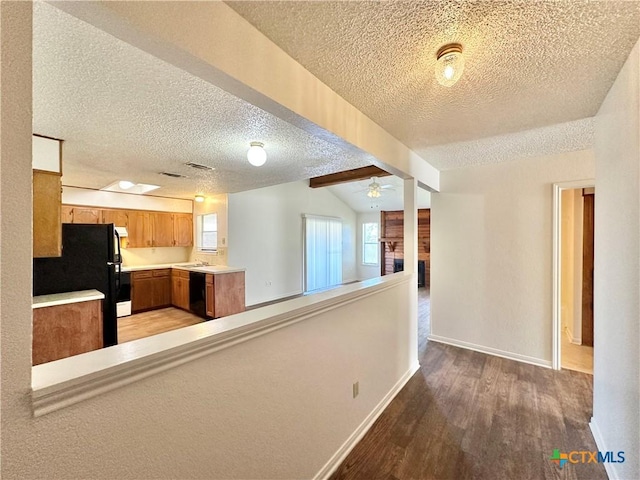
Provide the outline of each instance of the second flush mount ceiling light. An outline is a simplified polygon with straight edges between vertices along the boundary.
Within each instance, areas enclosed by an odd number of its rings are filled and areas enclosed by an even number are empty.
[[[451,87],[461,78],[464,68],[464,58],[462,54],[462,45],[458,43],[452,43],[443,46],[438,51],[436,55],[437,59],[435,74],[437,80],[442,86]]]
[[[264,144],[260,142],[251,142],[250,147],[247,153],[247,158],[250,164],[258,167],[264,165],[266,161],[267,157],[266,151],[264,149]]]

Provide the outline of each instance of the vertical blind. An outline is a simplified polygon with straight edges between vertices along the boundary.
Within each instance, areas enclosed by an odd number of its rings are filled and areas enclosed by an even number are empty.
[[[305,291],[308,292],[342,284],[342,223],[340,218],[304,215],[305,263]]]

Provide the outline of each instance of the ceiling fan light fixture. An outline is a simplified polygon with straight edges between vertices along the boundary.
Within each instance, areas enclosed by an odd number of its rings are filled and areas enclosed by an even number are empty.
[[[266,163],[267,157],[266,151],[264,149],[264,144],[260,142],[251,142],[250,147],[247,153],[247,158],[250,164],[257,167],[264,165]]]
[[[437,60],[435,72],[436,79],[442,86],[451,87],[461,78],[464,68],[464,57],[462,54],[462,45],[458,43],[450,43],[440,48],[436,54]]]
[[[367,192],[367,196],[371,198],[379,198],[381,195],[380,191],[377,189],[371,189]]]

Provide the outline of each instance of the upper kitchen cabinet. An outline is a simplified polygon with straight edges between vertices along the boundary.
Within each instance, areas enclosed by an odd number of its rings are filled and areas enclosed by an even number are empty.
[[[81,224],[97,224],[101,223],[101,210],[97,208],[74,207],[72,213],[72,223]]]
[[[128,248],[135,248],[152,247],[152,226],[149,212],[141,211],[129,211],[128,218],[128,236],[126,242]]]
[[[36,258],[61,256],[61,208],[62,192],[61,177],[62,173],[61,166],[61,157],[62,141],[33,135],[32,152],[33,186],[33,257]]]
[[[174,246],[185,247],[193,246],[193,214],[179,214],[177,213],[173,215],[173,242]]]
[[[170,247],[174,245],[173,240],[173,216],[171,213],[153,212],[151,213],[152,227],[152,247]]]
[[[107,209],[103,209],[102,214],[101,223],[106,224],[113,224],[117,227],[122,227],[129,228],[129,211],[125,210]]]

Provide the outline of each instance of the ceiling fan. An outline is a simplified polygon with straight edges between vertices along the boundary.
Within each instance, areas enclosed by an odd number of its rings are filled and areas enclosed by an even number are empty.
[[[378,177],[372,177],[371,182],[366,189],[355,192],[353,193],[359,193],[366,192],[366,195],[371,198],[379,198],[382,194],[383,190],[394,190],[394,185],[389,184],[385,185],[381,185],[378,181]]]

